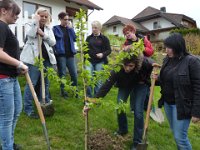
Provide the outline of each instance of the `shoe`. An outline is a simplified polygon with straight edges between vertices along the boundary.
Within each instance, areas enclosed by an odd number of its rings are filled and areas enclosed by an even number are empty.
[[[13,145],[13,149],[16,150],[22,150],[22,146],[14,143]],[[2,146],[0,146],[0,150],[2,150]]]
[[[119,131],[114,132],[114,135],[117,136],[124,136],[129,132],[122,132],[118,130]]]
[[[67,93],[68,92],[61,92],[61,97],[62,97],[66,99],[69,97]]]
[[[130,150],[137,150],[137,147],[136,149],[137,145],[138,144],[131,144]]]
[[[31,115],[26,115],[29,117],[35,119],[39,119],[39,118],[38,114],[34,113],[29,114]]]
[[[18,144],[13,143],[15,144],[13,144],[13,149],[16,150],[22,150],[22,146]]]

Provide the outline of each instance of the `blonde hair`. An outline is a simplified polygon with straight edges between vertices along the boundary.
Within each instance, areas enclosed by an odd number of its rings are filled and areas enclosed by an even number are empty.
[[[51,22],[51,15],[48,9],[44,8],[45,7],[41,7],[37,9],[35,13],[35,15],[39,15],[39,13],[43,12],[47,12],[48,14],[47,23],[44,25],[49,25]]]
[[[100,22],[98,21],[94,21],[90,24],[93,26],[95,26],[101,30],[102,28],[102,26]]]

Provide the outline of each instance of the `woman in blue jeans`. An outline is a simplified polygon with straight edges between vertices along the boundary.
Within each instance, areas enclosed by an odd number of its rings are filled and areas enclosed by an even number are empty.
[[[19,61],[19,52],[20,52],[18,40],[17,39],[10,29],[8,25],[10,24],[14,24],[18,18],[20,12],[20,8],[18,6],[14,1],[10,0],[1,0],[0,3],[0,60],[0,140],[1,142],[0,149],[7,150],[14,150],[12,149],[18,150],[19,146],[14,143],[14,132],[18,118],[22,109],[22,101],[21,92],[17,77],[19,74],[23,74],[28,71],[28,67]]]
[[[95,96],[96,98],[103,97],[107,94],[114,84],[118,87],[117,102],[118,103],[120,103],[120,101],[127,102],[129,95],[133,105],[132,107],[134,111],[134,121],[133,144],[132,149],[136,148],[137,144],[142,142],[142,138],[144,122],[143,112],[145,98],[148,91],[150,80],[150,75],[153,68],[153,62],[148,59],[148,58],[141,56],[138,57],[133,55],[130,59],[128,58],[124,59],[122,63],[123,63],[123,65],[120,71],[116,72],[112,71],[110,77],[106,81],[101,87]],[[128,133],[128,126],[126,114],[125,112],[121,112],[117,114],[117,116],[119,129],[118,130],[115,134],[120,135],[124,135]]]
[[[53,27],[53,31],[56,39],[55,52],[56,57],[57,61],[58,73],[60,78],[66,78],[67,72],[67,68],[68,70],[71,78],[72,84],[72,86],[77,86],[77,70],[75,57],[76,51],[74,43],[76,41],[76,37],[75,32],[70,21],[69,16],[66,12],[62,12],[58,14],[58,17],[60,21],[60,25],[57,25]],[[65,88],[63,83],[60,85],[61,95],[62,97],[67,98],[68,96],[68,95],[64,88]]]
[[[177,146],[177,150],[192,150],[192,147],[189,141],[188,136],[188,130],[190,121],[196,122],[200,121],[200,60],[196,57],[188,53],[186,47],[184,38],[178,33],[174,33],[164,40],[164,44],[166,48],[167,55],[163,62],[163,66],[162,66],[158,80],[158,84],[160,84],[161,88],[161,93],[162,95],[159,101],[159,107],[163,107],[161,106],[164,105],[165,112]]]
[[[52,29],[50,25],[50,14],[48,11],[48,9],[40,7],[35,13],[34,19],[31,22],[29,30],[26,35],[27,36],[27,40],[24,46],[20,56],[21,61],[22,61],[28,65],[29,69],[29,74],[32,81],[34,88],[36,85],[41,77],[41,73],[38,67],[33,64],[35,64],[35,60],[36,58],[40,58],[39,52],[39,48],[38,47],[40,46],[42,51],[42,55],[44,68],[53,67],[51,66],[56,64],[56,59],[52,48],[55,44],[56,42]],[[27,83],[25,87],[24,94],[24,111],[27,116],[33,118],[38,118],[38,115],[35,113],[33,105],[33,98],[29,87]],[[48,103],[50,102],[49,87],[49,81],[47,77],[45,77],[45,102]],[[41,42],[40,44],[38,37],[40,36]],[[39,99],[41,102],[41,95],[43,94],[40,94]],[[46,72],[46,69],[44,69],[44,72]]]
[[[86,40],[88,44],[88,49],[87,53],[88,53],[90,57],[88,60],[89,60],[89,64],[85,66],[85,68],[91,76],[95,76],[95,72],[101,71],[103,69],[103,65],[108,63],[107,56],[110,55],[111,51],[110,43],[108,38],[101,33],[102,26],[100,22],[98,21],[93,21],[91,25],[92,25],[92,34],[88,36]],[[93,97],[98,91],[102,84],[100,80],[98,79],[97,83],[94,88],[93,90],[91,86],[88,86],[87,89],[87,96],[89,97]]]

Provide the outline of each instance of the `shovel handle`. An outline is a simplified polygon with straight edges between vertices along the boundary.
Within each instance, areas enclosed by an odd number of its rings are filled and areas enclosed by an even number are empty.
[[[149,121],[150,117],[151,108],[153,100],[153,98],[155,83],[156,79],[154,77],[151,82],[150,92],[148,104],[146,116],[144,128],[143,139],[146,139],[146,135],[148,128]],[[160,66],[159,64],[155,63],[153,63],[153,69],[152,73],[157,75],[158,73],[158,69]]]
[[[36,108],[37,108],[40,119],[43,125],[44,123],[45,125],[45,119],[41,108],[40,103],[36,94],[34,88],[32,84],[32,82],[28,73],[27,71],[25,74],[26,79],[31,91],[32,95],[34,99],[35,105],[36,103]]]

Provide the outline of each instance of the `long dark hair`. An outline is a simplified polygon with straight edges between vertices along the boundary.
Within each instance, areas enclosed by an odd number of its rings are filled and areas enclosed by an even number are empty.
[[[17,5],[15,1],[11,0],[0,0],[0,10],[3,8],[7,10],[11,10],[12,11],[12,15],[20,15],[18,14],[22,11],[21,10],[18,5]]]
[[[174,33],[172,34],[164,40],[164,43],[165,47],[171,48],[174,53],[174,55],[178,57],[188,55],[188,53],[186,47],[185,41],[182,35],[178,33]]]

